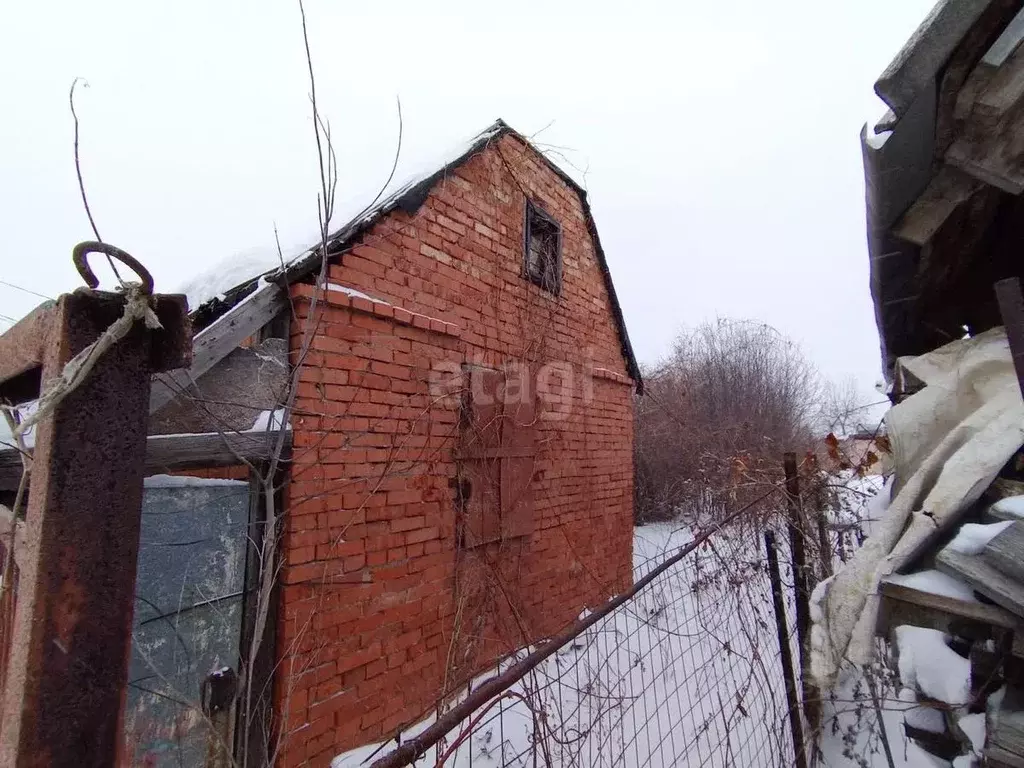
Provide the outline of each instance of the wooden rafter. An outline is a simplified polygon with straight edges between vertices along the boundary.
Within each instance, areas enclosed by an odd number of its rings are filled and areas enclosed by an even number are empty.
[[[254,463],[270,459],[276,445],[278,430],[260,432],[234,432],[176,435],[156,435],[148,437],[146,445],[145,471],[149,474],[195,468],[240,465],[243,459]],[[0,450],[0,491],[16,491],[22,473],[22,465],[19,453],[14,449]],[[290,449],[291,435],[290,430],[286,434],[286,452]]]
[[[190,368],[171,371],[154,378],[150,400],[150,414],[154,413],[180,392],[187,389],[195,381],[268,323],[288,308],[288,300],[285,290],[276,284],[261,283],[253,293],[196,336],[193,341],[193,360]]]

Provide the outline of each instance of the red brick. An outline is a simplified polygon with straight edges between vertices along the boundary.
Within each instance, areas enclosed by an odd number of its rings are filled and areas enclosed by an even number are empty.
[[[281,765],[327,765],[332,755],[380,738],[431,708],[448,672],[447,657],[460,658],[459,673],[477,673],[523,638],[508,615],[491,616],[454,589],[486,580],[484,556],[502,573],[505,592],[537,640],[631,584],[633,398],[604,280],[578,194],[512,136],[500,140],[504,160],[492,149],[483,150],[433,188],[418,213],[388,212],[329,266],[330,280],[362,291],[380,301],[354,301],[334,290],[320,304],[320,332],[300,371],[293,425],[294,457],[286,489],[279,641],[282,653],[295,654],[295,674],[282,658],[275,691],[276,712],[312,725],[291,733],[281,752]],[[570,407],[570,419],[538,420],[533,535],[457,553],[452,481],[458,474],[459,423],[458,392],[445,399],[431,391],[432,373],[441,362],[499,367],[526,350],[539,350],[539,362],[566,361],[595,369],[586,406],[579,387],[567,398],[548,396],[541,411]],[[564,275],[562,296],[551,297],[521,276],[524,195],[506,162],[529,193],[562,224]],[[310,302],[300,299],[292,326],[290,359],[296,361]],[[454,615],[461,609],[463,627],[478,626],[474,655],[466,660],[467,638],[454,633]],[[332,704],[349,686],[355,686],[356,703]],[[292,287],[292,296],[306,300],[315,290],[309,285]]]
[[[406,544],[410,545],[438,538],[440,534],[438,527],[424,528],[409,532],[406,536]]]

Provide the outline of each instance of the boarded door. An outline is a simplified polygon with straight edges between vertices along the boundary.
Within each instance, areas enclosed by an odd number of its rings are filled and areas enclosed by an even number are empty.
[[[536,416],[535,395],[531,386],[532,378],[526,370],[511,372],[472,367],[469,376],[469,387],[462,425],[460,457],[464,519],[464,544],[469,547],[531,534],[533,527],[533,495],[532,482],[536,457]]]

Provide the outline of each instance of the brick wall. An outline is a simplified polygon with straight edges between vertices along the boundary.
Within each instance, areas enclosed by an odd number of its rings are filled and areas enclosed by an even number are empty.
[[[416,215],[395,212],[383,218],[329,271],[330,284],[357,289],[366,296],[296,284],[292,290],[300,319],[292,324],[291,355],[302,368],[293,418],[294,460],[287,490],[275,701],[281,735],[281,765],[327,765],[335,753],[386,737],[423,716],[441,695],[497,657],[552,632],[630,584],[632,535],[632,391],[609,301],[578,195],[517,138],[507,135],[438,182]],[[533,533],[472,548],[457,546],[456,490],[460,398],[440,396],[455,377],[437,373],[439,364],[494,366],[524,360],[535,366],[562,360],[593,379],[543,403],[536,431]],[[521,277],[525,193],[562,223],[563,289],[558,297]]]

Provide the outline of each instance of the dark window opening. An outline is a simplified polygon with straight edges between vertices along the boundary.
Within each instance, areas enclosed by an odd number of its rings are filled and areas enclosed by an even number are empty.
[[[531,202],[527,200],[526,207],[525,238],[525,274],[532,282],[544,289],[553,293],[560,293],[562,265],[561,256],[561,229],[557,221]]]

